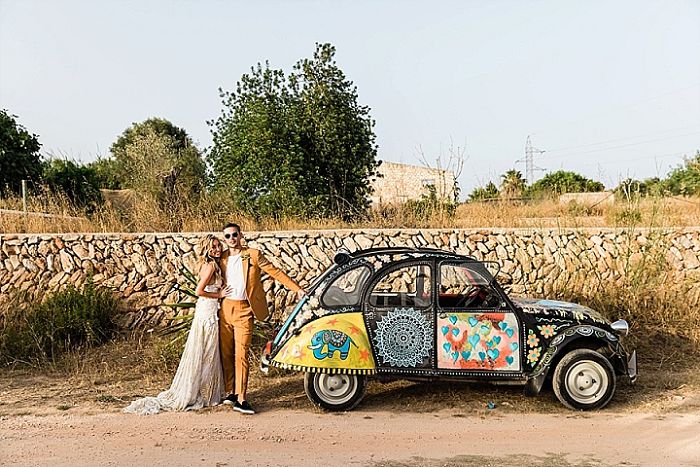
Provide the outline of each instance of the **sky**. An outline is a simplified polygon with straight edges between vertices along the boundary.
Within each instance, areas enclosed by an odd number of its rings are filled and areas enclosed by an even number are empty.
[[[0,0],[0,106],[16,116],[23,126],[39,136],[43,153],[88,162],[109,155],[109,145],[131,124],[152,117],[166,118],[187,131],[202,150],[212,145],[209,122],[222,112],[218,88],[233,90],[240,77],[260,61],[289,72],[297,60],[312,56],[316,42],[330,42],[337,48],[336,63],[357,87],[360,104],[370,106],[381,160],[452,169],[450,154],[457,154],[465,161],[458,179],[464,197],[474,188],[493,180],[498,185],[501,173],[514,168],[525,174],[524,156],[527,136],[537,150],[535,180],[554,170],[572,170],[614,188],[623,178],[662,177],[700,149],[700,1],[601,0],[329,1],[78,1]]]

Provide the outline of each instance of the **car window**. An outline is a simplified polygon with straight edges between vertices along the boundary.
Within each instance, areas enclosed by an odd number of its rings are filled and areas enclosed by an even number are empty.
[[[361,292],[364,284],[371,273],[370,268],[366,265],[361,265],[342,274],[332,281],[322,296],[322,303],[327,307],[350,306],[358,305],[361,299]]]
[[[490,285],[488,280],[468,264],[447,264],[440,265],[440,284],[438,302],[441,308],[464,308],[469,309],[498,307],[501,299],[495,289]]]
[[[429,265],[412,265],[390,270],[374,286],[369,298],[370,305],[380,307],[408,307],[425,308],[431,306],[431,271]]]

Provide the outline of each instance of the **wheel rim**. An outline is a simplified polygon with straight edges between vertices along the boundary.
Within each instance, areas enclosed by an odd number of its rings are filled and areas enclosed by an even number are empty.
[[[355,393],[358,385],[357,380],[354,376],[340,374],[336,375],[318,374],[314,381],[314,388],[317,394],[326,402],[333,405],[338,405],[349,402]]]
[[[592,404],[603,398],[609,386],[609,377],[603,366],[593,361],[585,360],[576,363],[568,371],[565,379],[567,391],[573,400],[582,404]]]

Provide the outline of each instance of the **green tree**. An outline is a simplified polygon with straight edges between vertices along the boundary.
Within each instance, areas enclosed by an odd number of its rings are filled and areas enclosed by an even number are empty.
[[[305,194],[321,198],[330,213],[344,217],[363,211],[368,207],[371,190],[368,179],[375,174],[379,164],[376,159],[377,151],[373,129],[375,122],[370,116],[370,107],[359,105],[356,87],[345,76],[334,60],[335,48],[330,44],[317,44],[313,59],[303,59],[296,64],[290,78],[295,105],[299,107],[294,114],[300,120],[299,133],[306,156],[305,172],[317,175],[305,178]]]
[[[488,184],[483,187],[477,187],[470,193],[469,198],[470,201],[478,201],[499,198],[499,190],[493,182],[489,182]]]
[[[115,190],[121,189],[121,178],[116,160],[112,157],[98,157],[98,159],[88,164],[88,167],[94,170],[100,188]]]
[[[109,183],[116,182],[123,188],[130,188],[154,196],[166,210],[176,198],[188,199],[200,193],[206,187],[206,167],[199,151],[184,130],[175,126],[169,121],[156,117],[128,127],[110,148],[115,162],[99,162],[104,177]]]
[[[521,198],[526,188],[526,181],[523,177],[521,172],[515,169],[511,169],[501,176],[502,180],[500,190],[500,196],[506,199]]]
[[[557,195],[572,192],[593,192],[604,191],[605,187],[601,182],[592,180],[574,172],[566,171],[556,171],[548,174],[528,187],[526,194],[533,197],[551,195]]]
[[[658,196],[663,195],[665,188],[664,183],[659,177],[653,177],[642,180],[637,180],[629,178],[622,181],[620,183],[614,190],[616,194],[627,198],[631,198],[649,196]]]
[[[685,159],[682,165],[672,170],[663,182],[665,189],[669,192],[675,195],[700,195],[700,151],[696,151],[694,157]]]
[[[29,133],[24,127],[17,123],[17,116],[9,114],[6,110],[0,110],[0,190],[8,189],[15,193],[19,193],[21,189],[21,180],[24,179],[35,182],[41,181],[42,164],[39,152],[41,145],[38,140],[37,135]]]
[[[241,78],[234,92],[221,92],[223,111],[218,119],[211,123],[214,144],[210,154],[215,187],[232,194],[237,203],[250,213],[267,216],[302,215],[337,215],[348,219],[367,209],[370,190],[368,180],[374,175],[379,164],[376,159],[377,149],[369,107],[359,105],[356,88],[345,76],[334,60],[335,48],[329,44],[317,44],[313,59],[299,60],[288,77],[281,71],[259,64]]]
[[[54,159],[47,162],[44,168],[44,181],[52,191],[57,192],[64,193],[73,204],[79,207],[86,207],[89,211],[93,211],[103,202],[103,198],[99,188],[99,180],[95,169],[87,165],[82,165],[70,160]]]
[[[212,168],[215,189],[228,193],[243,210],[261,215],[290,214],[305,213],[303,199],[297,189],[297,184],[310,174],[304,173],[304,153],[295,130],[292,101],[285,75],[281,70],[274,70],[266,63],[264,67],[260,64],[251,69],[251,73],[242,75],[235,92],[220,91],[224,109],[221,116],[215,121],[209,123],[212,127],[213,143],[209,158]]]

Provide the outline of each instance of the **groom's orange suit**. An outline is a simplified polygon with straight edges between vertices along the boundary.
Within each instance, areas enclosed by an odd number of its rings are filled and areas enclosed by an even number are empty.
[[[253,317],[263,321],[270,315],[261,279],[261,271],[263,271],[292,291],[297,292],[302,288],[282,271],[270,263],[260,251],[252,248],[242,247],[240,251],[243,277],[247,300],[233,300],[224,298],[219,314],[220,348],[226,393],[245,394],[249,375],[248,353],[252,338],[253,326]],[[221,255],[221,271],[226,274],[230,253],[228,249]]]

